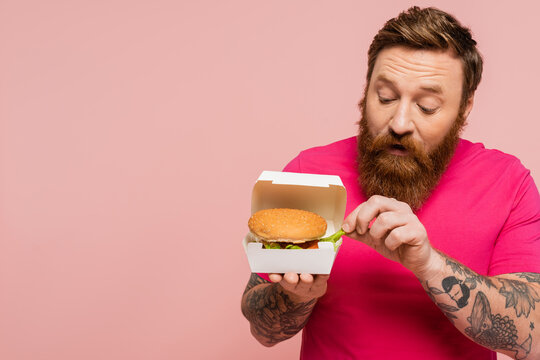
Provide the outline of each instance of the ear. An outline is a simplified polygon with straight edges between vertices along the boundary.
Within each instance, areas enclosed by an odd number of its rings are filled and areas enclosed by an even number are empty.
[[[467,119],[469,115],[472,110],[474,102],[474,94],[472,94],[468,99],[466,103],[465,109],[463,114],[465,119]]]

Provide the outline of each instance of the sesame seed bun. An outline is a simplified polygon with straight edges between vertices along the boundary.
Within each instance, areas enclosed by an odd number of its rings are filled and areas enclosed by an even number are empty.
[[[276,209],[267,209],[259,211],[252,215],[248,222],[248,226],[251,232],[262,241],[267,242],[279,242],[302,243],[320,238],[325,234],[327,227],[325,219],[315,213],[303,210],[282,208]]]

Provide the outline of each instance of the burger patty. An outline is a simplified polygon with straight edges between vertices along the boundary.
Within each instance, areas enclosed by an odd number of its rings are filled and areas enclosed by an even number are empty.
[[[271,244],[275,244],[279,245],[281,249],[286,249],[287,245],[292,245],[301,247],[303,249],[318,249],[318,244],[319,240],[318,239],[300,243],[295,243],[295,244],[288,242],[270,242],[262,241],[264,245]]]

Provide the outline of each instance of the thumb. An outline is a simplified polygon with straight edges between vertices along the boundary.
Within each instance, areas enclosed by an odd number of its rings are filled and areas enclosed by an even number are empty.
[[[350,213],[344,220],[341,228],[348,234],[354,232],[356,229],[356,220],[359,209],[359,207],[358,207]]]

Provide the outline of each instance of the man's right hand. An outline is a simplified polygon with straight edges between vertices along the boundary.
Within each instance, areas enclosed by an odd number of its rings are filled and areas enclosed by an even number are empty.
[[[307,302],[321,297],[326,293],[327,287],[327,281],[330,275],[315,275],[304,273],[300,274],[292,273],[287,273],[283,274],[269,274],[269,279],[274,283],[278,283],[282,288],[285,293],[289,296],[291,300],[298,303]]]
[[[272,346],[295,335],[304,328],[318,299],[326,293],[328,275],[299,274],[294,273],[276,274],[269,274],[270,283],[255,273],[252,273],[242,299],[242,312],[249,321],[252,334],[260,343],[266,346]]]

